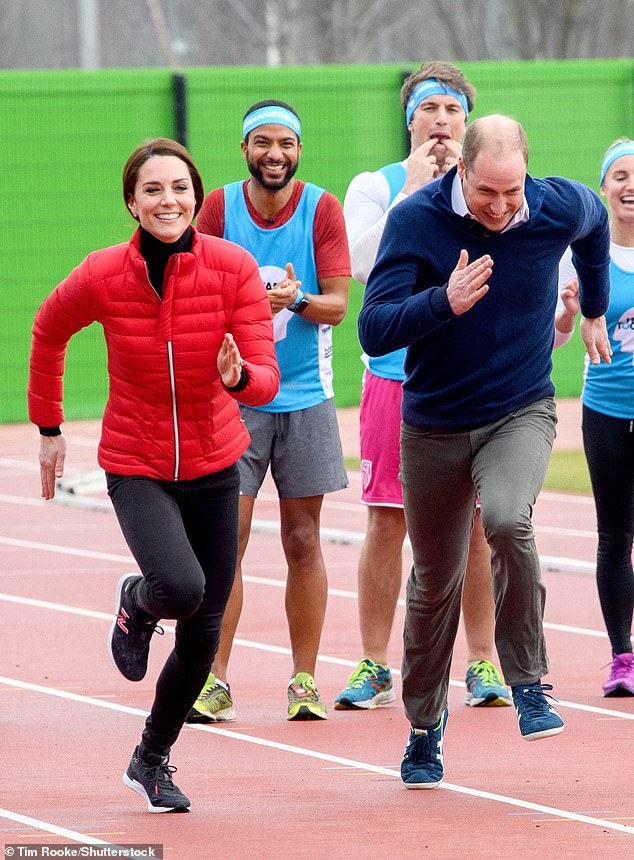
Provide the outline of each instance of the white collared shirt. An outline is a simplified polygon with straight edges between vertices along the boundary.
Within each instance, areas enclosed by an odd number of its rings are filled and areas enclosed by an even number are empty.
[[[455,213],[463,217],[467,217],[475,219],[468,207],[463,192],[461,180],[457,172],[453,180],[451,196],[452,207]],[[502,233],[528,221],[530,213],[528,204],[525,195],[523,195],[523,201],[521,206],[507,225],[500,232]]]

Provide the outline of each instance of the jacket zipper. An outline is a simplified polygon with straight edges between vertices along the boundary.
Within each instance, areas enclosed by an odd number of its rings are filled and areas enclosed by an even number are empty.
[[[173,355],[173,345],[171,341],[167,341],[167,351],[170,385],[172,408],[172,414],[174,433],[174,443],[175,447],[174,462],[174,473],[173,480],[177,481],[179,477],[180,465],[180,442],[177,410],[176,401],[176,388]],[[149,270],[146,262],[143,261],[148,283],[159,299],[162,303],[162,298],[152,284],[149,277]]]
[[[180,455],[180,445],[178,419],[176,401],[176,389],[174,368],[173,355],[173,345],[171,341],[168,341],[167,344],[171,394],[172,400],[172,410],[174,433],[175,454],[174,467],[174,476],[173,480],[177,481],[179,477]]]

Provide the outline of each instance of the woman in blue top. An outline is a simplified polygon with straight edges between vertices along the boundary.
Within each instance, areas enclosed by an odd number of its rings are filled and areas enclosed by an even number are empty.
[[[583,441],[591,479],[597,515],[598,545],[596,573],[599,599],[613,653],[610,676],[603,686],[603,696],[634,696],[634,666],[631,637],[634,602],[634,576],[632,562],[634,531],[634,141],[625,138],[617,141],[607,150],[603,160],[600,179],[601,193],[606,199],[610,213],[610,301],[606,319],[613,354],[611,364],[592,365],[586,362],[583,393]],[[560,268],[563,284],[559,309],[556,318],[556,346],[572,334],[579,307],[577,281],[570,261],[567,272],[565,257]]]

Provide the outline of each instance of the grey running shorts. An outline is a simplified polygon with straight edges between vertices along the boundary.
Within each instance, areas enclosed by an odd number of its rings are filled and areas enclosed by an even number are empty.
[[[345,467],[334,402],[332,398],[315,406],[293,412],[275,413],[264,412],[240,405],[241,415],[251,436],[251,444],[238,462],[241,494],[256,497],[269,466],[280,498],[305,498],[337,491],[348,486],[348,478]]]

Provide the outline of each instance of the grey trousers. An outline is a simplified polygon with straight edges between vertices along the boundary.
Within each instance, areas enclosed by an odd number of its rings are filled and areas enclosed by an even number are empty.
[[[483,527],[490,547],[496,614],[496,645],[504,678],[509,686],[537,682],[549,671],[543,629],[545,592],[531,523],[532,507],[543,484],[554,439],[557,419],[554,400],[546,397],[491,424],[468,432],[452,433],[401,425],[401,477],[407,526],[413,550],[413,566],[407,582],[402,673],[403,698],[406,715],[415,728],[435,724],[446,706],[451,660],[460,614],[460,603],[472,527],[476,494],[480,495]]]

